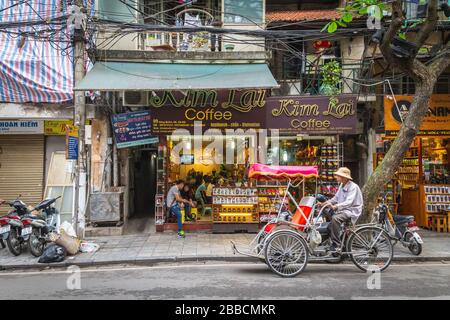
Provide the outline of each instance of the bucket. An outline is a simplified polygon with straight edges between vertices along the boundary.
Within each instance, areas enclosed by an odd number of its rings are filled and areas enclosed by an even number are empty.
[[[299,204],[299,210],[298,208],[293,216],[292,220],[292,224],[293,223],[301,225],[305,225],[307,220],[311,213],[316,200],[314,197],[308,196],[302,198]],[[298,229],[303,231],[305,227],[297,227]],[[303,214],[301,212],[302,210]]]

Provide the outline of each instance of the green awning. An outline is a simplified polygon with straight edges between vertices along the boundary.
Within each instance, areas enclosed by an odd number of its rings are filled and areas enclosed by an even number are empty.
[[[114,62],[105,62],[101,61],[95,63],[94,67],[88,72],[83,80],[74,89],[78,91],[111,91],[134,90],[142,91],[149,90],[176,90],[199,89],[232,89],[275,88],[279,86],[265,63],[243,64],[192,64],[170,63]]]

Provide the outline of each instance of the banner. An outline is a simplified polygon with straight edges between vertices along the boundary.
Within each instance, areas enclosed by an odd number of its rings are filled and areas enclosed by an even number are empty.
[[[135,112],[113,115],[112,116],[112,123],[116,144],[118,148],[124,148],[148,144],[159,143],[159,138],[152,135],[151,128],[151,119],[149,111],[141,111]]]
[[[450,94],[434,94],[431,98],[429,104],[428,112],[423,121],[418,135],[423,136],[450,135]],[[387,136],[394,136],[398,134],[402,123],[402,119],[405,119],[408,114],[414,96],[400,95],[396,95],[397,106],[392,97],[388,96],[384,97],[384,112],[385,132]]]

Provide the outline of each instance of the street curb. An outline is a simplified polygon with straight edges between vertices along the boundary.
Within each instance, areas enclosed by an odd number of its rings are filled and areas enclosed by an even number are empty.
[[[178,256],[141,258],[117,260],[87,261],[81,261],[77,262],[67,261],[59,263],[41,264],[28,264],[6,265],[0,265],[0,271],[10,270],[14,270],[37,269],[42,270],[50,268],[66,268],[72,266],[85,267],[89,267],[113,265],[134,265],[149,266],[162,263],[191,262],[205,262],[210,261],[233,262],[256,262],[261,261],[255,258],[242,256],[214,256],[209,255],[205,256],[186,256],[176,257]],[[450,256],[441,257],[443,256],[418,257],[414,256],[411,257],[405,256],[394,257],[392,262],[427,262],[450,261]],[[324,263],[315,261],[309,263],[313,264]]]

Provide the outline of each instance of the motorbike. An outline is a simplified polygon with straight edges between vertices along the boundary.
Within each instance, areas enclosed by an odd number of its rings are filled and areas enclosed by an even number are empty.
[[[2,238],[6,240],[8,248],[13,255],[17,256],[21,254],[23,249],[23,245],[28,243],[29,238],[32,231],[31,220],[28,216],[30,212],[27,207],[25,203],[19,199],[20,195],[18,198],[13,201],[8,201],[6,202],[9,206],[13,208],[7,215],[2,217],[0,224],[5,232],[3,233]]]
[[[33,217],[30,222],[32,229],[29,240],[29,246],[31,254],[36,257],[40,257],[43,253],[46,246],[49,241],[49,234],[57,230],[60,223],[59,219],[60,219],[59,213],[53,205],[61,196],[54,198],[46,199],[40,202],[33,210],[37,211],[41,213],[41,217]]]
[[[412,215],[405,216],[401,215],[392,214],[388,206],[385,202],[387,198],[383,197],[375,210],[375,218],[382,227],[388,234],[391,239],[394,243],[399,242],[405,247],[409,249],[412,254],[417,256],[421,254],[423,241],[419,234],[417,232],[419,229]]]

